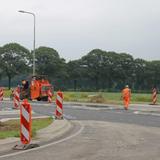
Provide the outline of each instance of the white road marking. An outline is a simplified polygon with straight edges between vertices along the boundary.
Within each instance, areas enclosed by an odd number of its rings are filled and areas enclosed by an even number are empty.
[[[136,114],[139,114],[139,111],[135,111],[132,113]]]
[[[6,110],[2,110],[1,112],[0,110],[0,116],[9,115],[17,115],[18,114],[19,115],[20,114],[20,110],[8,110],[10,111]],[[34,110],[33,112],[32,110],[32,114],[35,114]]]
[[[12,110],[8,111],[2,110],[4,111],[0,111],[0,115],[7,115],[20,114],[20,111],[18,110]]]
[[[67,105],[63,107],[65,108],[69,108],[73,109],[71,108],[75,109],[86,110],[100,110],[105,108],[100,108],[96,107],[98,108],[94,107],[82,106],[77,106],[79,105],[75,106],[77,105],[72,106],[74,105],[71,106],[67,106]]]
[[[63,115],[66,119],[70,119],[73,120],[78,119],[76,117],[69,115],[63,114]]]
[[[134,114],[143,115],[147,115],[150,116],[148,115],[153,116],[160,116],[160,113],[154,113],[141,111],[135,111]]]
[[[48,144],[35,148],[31,149],[18,152],[5,155],[0,156],[0,158],[4,158],[18,155],[29,152],[34,151],[45,148],[50,146],[64,142],[79,135],[84,129],[84,124],[83,126],[81,122],[79,122],[79,123],[81,127],[77,132],[67,137],[62,139]]]

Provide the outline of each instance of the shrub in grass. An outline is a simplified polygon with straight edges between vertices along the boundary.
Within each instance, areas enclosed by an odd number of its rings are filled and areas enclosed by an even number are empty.
[[[103,94],[100,94],[96,95],[90,96],[90,100],[89,101],[93,103],[104,103],[105,101],[104,97],[101,95]]]
[[[88,98],[88,94],[86,93],[81,93],[80,96],[80,98]]]

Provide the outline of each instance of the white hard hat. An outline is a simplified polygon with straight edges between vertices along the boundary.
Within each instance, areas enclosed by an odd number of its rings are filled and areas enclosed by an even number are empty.
[[[128,84],[127,86],[126,84],[125,88],[129,88]]]

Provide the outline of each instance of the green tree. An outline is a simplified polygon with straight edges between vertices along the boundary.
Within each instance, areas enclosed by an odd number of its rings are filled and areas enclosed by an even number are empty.
[[[127,84],[132,85],[133,81],[134,71],[133,73],[134,67],[134,60],[132,56],[126,53],[120,53],[119,55],[118,53],[114,63],[114,67],[116,76],[117,84],[118,82],[119,86],[123,86],[123,88],[125,84]]]
[[[104,64],[104,51],[103,51],[99,49],[94,49],[85,56],[83,56],[81,60],[83,65],[87,67],[86,74],[85,76],[89,78],[91,83],[92,81],[96,82],[94,84],[96,90],[100,89],[99,88],[100,83],[102,74],[103,74],[104,67],[103,62]]]
[[[69,61],[67,64],[67,69],[69,84],[72,84],[68,86],[75,88],[73,89],[76,91],[78,87],[82,87],[80,86],[84,83],[85,79],[86,79],[84,73],[87,71],[85,71],[86,69],[81,60],[82,59],[77,60]]]
[[[29,70],[30,62],[30,54],[29,50],[22,46],[17,43],[11,43],[4,45],[0,50],[1,69],[3,72],[8,78],[8,86],[10,90],[11,84],[11,79],[16,75],[18,75],[27,72]]]
[[[145,79],[146,65],[147,62],[145,60],[138,58],[134,60],[134,65],[133,74],[134,86],[133,88],[140,90],[144,89],[145,87],[146,82]]]
[[[63,79],[67,77],[66,66],[65,60],[59,56],[58,52],[52,48],[46,47],[40,47],[35,50],[36,55],[36,71],[37,73],[42,75],[46,75],[51,79],[57,80],[58,79]]]

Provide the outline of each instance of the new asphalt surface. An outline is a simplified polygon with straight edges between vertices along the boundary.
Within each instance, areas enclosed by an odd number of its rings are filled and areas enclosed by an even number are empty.
[[[58,160],[66,159],[64,160],[104,160],[108,159],[117,160],[152,160],[159,160],[160,154],[159,150],[160,146],[159,142],[160,138],[160,106],[142,105],[137,104],[135,105],[131,105],[129,110],[127,111],[123,109],[123,106],[105,105],[97,105],[72,103],[68,104],[68,103],[64,105],[64,117],[72,124],[78,126],[75,130],[73,126],[74,132],[71,132],[58,139],[53,141],[49,141],[49,144],[41,148],[37,148],[36,150],[32,150],[19,154],[11,155],[13,156],[0,157],[0,159],[13,159],[11,160],[30,159],[40,160],[44,159],[51,160],[53,159]],[[38,103],[33,101],[32,106],[35,115],[39,116],[44,115],[53,116],[55,109],[55,103],[49,104],[44,102]],[[1,105],[0,110],[3,112],[12,110],[12,102],[3,102],[3,105]],[[0,118],[9,117],[7,116],[15,117],[18,115],[16,114],[10,114],[6,115],[0,115]]]

